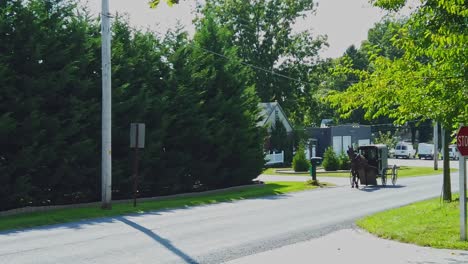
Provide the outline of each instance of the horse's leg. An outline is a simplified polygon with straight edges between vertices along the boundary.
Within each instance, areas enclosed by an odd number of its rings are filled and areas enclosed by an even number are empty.
[[[356,170],[353,175],[353,186],[356,186],[354,187],[359,188],[358,179],[358,173]]]
[[[356,177],[354,177],[356,188],[359,188],[359,177],[358,176],[360,175],[356,174]]]

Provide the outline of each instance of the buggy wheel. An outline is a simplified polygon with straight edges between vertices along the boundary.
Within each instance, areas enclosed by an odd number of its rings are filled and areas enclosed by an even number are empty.
[[[382,186],[386,186],[387,176],[387,170],[386,167],[383,171],[381,176]]]
[[[392,184],[395,185],[397,180],[398,169],[396,165],[393,165],[392,170]]]

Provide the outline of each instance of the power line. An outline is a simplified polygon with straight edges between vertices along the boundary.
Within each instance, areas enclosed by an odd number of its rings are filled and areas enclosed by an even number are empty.
[[[313,83],[305,81],[285,75],[253,64],[243,61],[241,57],[240,63],[253,69],[259,70],[264,72],[293,81],[307,85],[312,85]],[[194,43],[192,39],[186,43],[194,47],[200,49],[206,52],[223,58],[230,61],[230,58],[224,55],[219,53],[199,46]],[[462,79],[464,76],[449,76],[433,77],[429,77],[419,76],[419,77],[412,75],[412,79],[432,79],[436,80],[455,79]],[[358,83],[360,81],[344,81],[351,85]],[[166,35],[158,31],[154,31],[152,32],[157,33],[162,36]]]
[[[246,66],[269,73],[270,73],[277,76],[302,83],[310,85],[312,83],[307,82],[278,73],[271,70],[266,69],[252,64],[247,63],[243,61],[240,61],[240,63]],[[223,58],[230,60],[227,56],[207,49],[196,45],[194,43],[190,43],[191,45],[204,51]]]

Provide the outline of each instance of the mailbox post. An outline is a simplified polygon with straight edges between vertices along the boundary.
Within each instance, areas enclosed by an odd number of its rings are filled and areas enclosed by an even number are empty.
[[[145,144],[145,124],[143,123],[131,123],[130,128],[130,148],[134,149],[134,162],[133,185],[133,189],[134,207],[136,207],[136,203],[138,188],[138,173],[139,163],[138,154],[140,148],[143,149]]]
[[[310,173],[313,181],[316,181],[316,172],[317,166],[321,163],[322,159],[321,157],[312,157],[310,160],[311,165],[310,169]]]

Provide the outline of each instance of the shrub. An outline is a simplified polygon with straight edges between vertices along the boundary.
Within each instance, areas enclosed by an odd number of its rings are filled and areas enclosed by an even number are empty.
[[[351,167],[351,162],[348,156],[348,155],[343,152],[339,155],[339,169],[342,170],[349,170]]]
[[[330,148],[327,148],[324,154],[324,158],[322,164],[325,170],[328,171],[334,171],[338,170],[339,166],[339,160],[332,147],[328,147]]]
[[[310,163],[306,158],[303,145],[302,147],[301,145],[298,150],[294,156],[293,161],[293,167],[294,171],[299,172],[308,171],[310,167]]]

